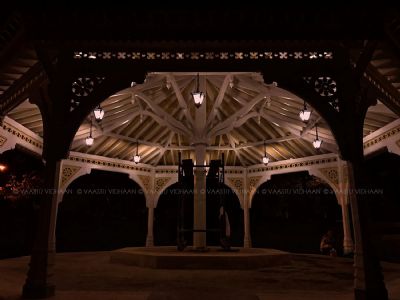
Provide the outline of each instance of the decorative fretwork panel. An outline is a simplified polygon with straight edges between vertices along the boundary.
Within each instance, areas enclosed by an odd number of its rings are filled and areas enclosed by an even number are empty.
[[[68,160],[75,161],[83,163],[92,164],[108,168],[117,168],[136,171],[142,172],[146,172],[150,173],[151,172],[151,168],[147,167],[139,166],[129,163],[123,163],[123,161],[117,162],[113,161],[112,159],[108,160],[105,156],[104,159],[96,159],[89,157],[70,156],[69,155]]]
[[[305,77],[303,78],[308,84],[312,86],[315,91],[321,98],[321,100],[325,100],[326,101],[337,111],[339,111],[340,106],[339,105],[339,100],[337,92],[337,84],[335,80],[331,77],[327,76],[320,76],[315,78],[311,77]]]
[[[177,168],[173,169],[157,169],[155,170],[156,174],[177,174],[178,172]]]
[[[158,51],[147,51],[143,52],[137,51],[132,52],[118,51],[89,52],[81,51],[74,52],[73,58],[79,60],[93,60],[97,59],[106,60],[310,60],[329,60],[333,59],[333,51],[273,51],[269,50],[259,51],[253,50],[251,51],[193,51],[189,52],[185,51],[174,52]]]
[[[163,189],[172,178],[173,177],[158,177],[160,178],[156,178],[155,183],[155,192],[158,193],[163,190]]]
[[[337,86],[336,82],[330,77],[319,77],[315,80],[314,84],[315,86],[315,90],[322,96],[332,96],[336,94]]]
[[[38,148],[42,149],[43,147],[43,143],[34,137],[32,137],[25,132],[22,131],[9,124],[4,122],[2,126],[3,130],[4,130],[17,137],[17,138],[22,140]]]
[[[243,170],[231,169],[225,169],[225,174],[243,174]]]
[[[151,177],[146,175],[138,175],[139,178],[142,183],[145,190],[145,192],[150,192],[152,188],[151,179]]]
[[[387,131],[386,131],[378,136],[367,141],[363,144],[364,149],[368,148],[385,140],[391,137],[400,133],[400,126],[398,126],[396,127],[391,129]],[[398,145],[398,142],[397,143]]]
[[[7,138],[3,136],[0,136],[0,147],[2,147],[5,143],[7,140]]]
[[[262,177],[263,176],[256,176],[252,177],[248,177],[248,188],[250,191],[254,190],[258,183]]]
[[[330,168],[324,168],[318,170],[330,181],[330,182],[336,186],[338,186],[339,180],[339,178],[338,169],[334,167]]]
[[[101,82],[106,78],[102,77],[79,77],[74,81],[73,81],[71,86],[72,92],[72,96],[70,108],[70,111],[72,111],[77,107],[79,106],[82,98],[85,97],[89,96],[94,90],[97,85],[101,84]]]
[[[61,188],[63,188],[71,177],[75,175],[81,168],[82,167],[76,166],[64,165],[62,169],[61,178]]]
[[[235,177],[233,178],[227,178],[229,182],[230,182],[234,189],[236,191],[240,192],[244,190],[244,179],[239,177],[235,178]]]
[[[337,161],[337,157],[331,157],[329,158],[322,158],[309,160],[305,160],[300,162],[291,162],[287,163],[268,166],[249,169],[248,173],[254,173],[279,170],[294,168],[298,168],[307,167],[315,165],[319,165],[329,163],[335,162]]]

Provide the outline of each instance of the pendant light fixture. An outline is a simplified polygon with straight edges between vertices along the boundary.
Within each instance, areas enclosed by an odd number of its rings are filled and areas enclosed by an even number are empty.
[[[311,111],[307,109],[306,103],[304,100],[304,106],[303,110],[300,111],[299,115],[300,119],[304,122],[306,122],[310,119],[311,113]]]
[[[264,140],[264,156],[262,157],[262,161],[264,165],[267,165],[269,162],[269,157],[267,156],[266,147],[266,143]]]
[[[199,74],[198,72],[197,77],[196,91],[191,93],[196,107],[199,108],[203,102],[205,94],[201,91],[199,89]]]
[[[133,158],[134,162],[137,164],[140,162],[141,158],[140,154],[139,156],[138,147],[138,140],[136,143],[136,153]]]
[[[90,120],[90,131],[89,135],[85,140],[86,145],[90,147],[91,146],[92,146],[94,142],[94,138],[92,136],[92,117]]]
[[[99,122],[100,121],[103,119],[105,113],[103,109],[101,108],[100,103],[93,111],[95,119]]]
[[[319,149],[320,149],[322,143],[322,139],[321,141],[318,136],[317,123],[315,127],[316,129],[316,138],[313,142],[313,144],[314,148],[318,150]]]

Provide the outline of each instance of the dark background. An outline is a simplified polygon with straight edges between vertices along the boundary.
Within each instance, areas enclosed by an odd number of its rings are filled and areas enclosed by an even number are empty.
[[[108,250],[130,246],[144,246],[147,230],[147,210],[144,197],[138,185],[125,174],[114,173],[94,170],[91,174],[80,177],[69,186],[70,192],[66,194],[59,208],[57,227],[57,251],[85,251]],[[253,247],[269,247],[296,252],[318,253],[320,237],[329,229],[335,229],[340,246],[342,242],[342,230],[341,211],[334,194],[326,184],[304,172],[272,176],[271,180],[261,185],[253,199],[251,211],[251,228]],[[4,152],[0,157],[0,163],[7,165],[7,170],[0,173],[0,258],[28,255],[31,251],[37,212],[40,196],[20,194],[22,183],[28,181],[28,188],[40,187],[43,168],[41,160],[30,153],[18,149]],[[400,176],[400,157],[384,152],[368,158],[366,162],[371,181],[370,188],[383,190],[371,199],[371,217],[374,227],[374,240],[383,259],[399,260],[400,245],[397,238],[400,233],[400,201],[398,195],[398,188]],[[178,198],[173,191],[176,186],[172,185],[159,199],[158,206],[155,210],[154,233],[156,245],[174,245],[176,241],[177,208]],[[233,245],[240,246],[243,242],[243,211],[235,194],[227,187],[226,204],[231,227]],[[218,228],[220,197],[211,192],[207,196],[207,229]],[[82,190],[113,189],[131,191],[127,194],[98,193],[84,195],[75,193],[78,189]],[[185,227],[191,228],[193,222],[193,206],[190,200],[185,207]],[[331,191],[328,193],[310,192],[306,194],[294,194],[287,191],[291,189],[296,192],[300,189]],[[207,243],[216,245],[220,242],[218,234],[209,233]],[[209,191],[214,188],[210,182],[208,186]],[[187,240],[191,243],[191,235],[187,234]],[[17,191],[11,191],[13,185],[17,187]],[[283,190],[283,193],[270,192]]]

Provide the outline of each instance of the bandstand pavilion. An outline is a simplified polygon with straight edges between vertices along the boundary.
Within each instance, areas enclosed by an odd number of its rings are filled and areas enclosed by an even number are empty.
[[[56,15],[33,12],[13,12],[6,16],[1,28],[0,101],[2,124],[0,131],[0,153],[20,146],[41,156],[46,170],[46,187],[55,189],[56,193],[42,195],[39,226],[23,293],[25,297],[46,297],[54,294],[55,288],[52,280],[57,208],[67,188],[74,180],[95,170],[125,173],[141,187],[145,197],[148,216],[146,247],[154,247],[153,228],[154,210],[163,191],[177,182],[179,157],[193,160],[195,164],[205,165],[224,156],[225,184],[233,190],[240,201],[244,225],[243,248],[252,247],[249,211],[255,191],[275,174],[306,171],[331,187],[341,208],[343,228],[343,248],[345,253],[354,253],[355,276],[354,285],[356,299],[388,299],[377,258],[369,238],[370,225],[365,207],[371,196],[366,193],[356,193],[366,187],[363,158],[381,150],[400,155],[400,108],[399,17],[385,12],[358,14],[333,11],[314,16],[311,22],[307,13],[288,11],[276,31],[271,33],[268,28],[279,23],[270,13],[252,11],[252,21],[248,12],[226,11],[221,18],[215,19],[215,12],[204,13],[208,17],[188,25],[187,20],[193,12],[143,10],[122,14],[119,20],[107,14],[93,14],[88,18],[82,13]],[[200,249],[206,247],[205,195],[199,191],[205,188],[206,168],[200,167],[194,170],[194,227],[193,246]],[[136,30],[119,31],[122,25]],[[97,122],[95,113],[105,115]],[[194,97],[201,97],[201,103],[196,103]],[[190,27],[179,31],[182,26]]]

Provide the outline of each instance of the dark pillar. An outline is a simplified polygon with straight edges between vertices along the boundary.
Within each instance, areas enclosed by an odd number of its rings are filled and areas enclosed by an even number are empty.
[[[356,300],[387,300],[388,296],[378,255],[372,240],[372,224],[369,206],[374,195],[369,191],[370,187],[370,179],[365,167],[363,148],[363,125],[366,112],[368,108],[368,99],[361,89],[359,96],[355,98],[347,112],[347,135],[346,135],[348,150],[349,198],[352,214],[355,245],[354,256],[354,294]]]
[[[54,275],[53,271],[55,256],[55,230],[57,213],[58,199],[59,163],[54,160],[46,161],[45,174],[45,189],[41,199],[38,222],[36,230],[36,234],[26,281],[23,290],[23,298],[46,298],[54,295],[55,290]]]
[[[57,69],[52,69],[53,65],[50,64],[48,74],[53,74],[50,77],[50,82],[33,92],[30,97],[33,103],[37,104],[41,112],[43,123],[43,151],[42,156],[45,162],[45,183],[43,192],[41,196],[39,214],[34,243],[26,281],[23,288],[23,298],[44,298],[53,296],[55,292],[54,271],[55,254],[56,250],[55,237],[55,231],[59,198],[62,196],[59,186],[60,163],[62,159],[67,157],[70,145],[75,132],[69,122],[69,108],[71,85],[71,81],[69,78],[68,68],[64,67],[66,60],[61,57],[57,65]]]
[[[376,43],[367,43],[354,68],[350,58],[349,49],[345,48],[338,52],[337,62],[338,66],[336,77],[338,85],[338,93],[340,108],[339,116],[336,121],[341,127],[341,131],[336,136],[338,140],[342,157],[348,162],[349,189],[349,201],[351,206],[355,245],[354,256],[354,295],[356,300],[387,300],[388,296],[378,255],[372,240],[371,220],[369,210],[372,194],[368,192],[370,180],[365,169],[363,143],[363,132],[364,120],[369,106],[376,101],[376,96],[372,94],[369,89],[362,84],[362,76],[372,56]]]
[[[369,202],[371,195],[368,194],[368,186],[363,163],[359,161],[352,161],[348,163],[349,169],[349,181],[350,193],[349,198],[352,211],[353,225],[355,242],[354,261],[354,266],[355,270],[354,277],[354,291],[356,300],[388,300],[388,294],[386,289],[378,255],[371,239],[371,222],[369,216]]]

